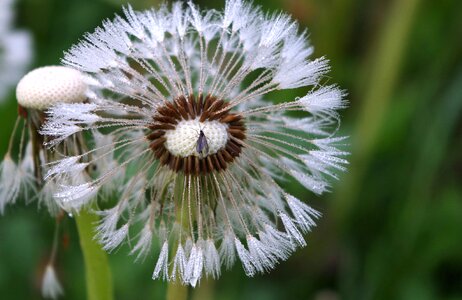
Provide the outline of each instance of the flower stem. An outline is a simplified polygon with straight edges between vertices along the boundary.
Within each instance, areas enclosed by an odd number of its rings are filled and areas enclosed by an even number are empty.
[[[77,225],[85,266],[87,291],[87,300],[109,300],[113,299],[112,278],[106,253],[102,250],[99,244],[93,239],[94,235],[94,225],[98,220],[98,216],[92,214],[86,210],[82,210],[75,218]]]
[[[215,280],[211,278],[206,278],[208,279],[202,279],[201,284],[201,285],[195,288],[193,293],[192,300],[211,300],[215,299],[214,289],[215,281]]]
[[[186,300],[188,297],[188,286],[183,285],[178,281],[169,281],[168,283],[166,300]]]

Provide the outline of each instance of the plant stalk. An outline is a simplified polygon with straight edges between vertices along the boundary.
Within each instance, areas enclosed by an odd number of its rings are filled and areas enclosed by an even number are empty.
[[[80,240],[80,243],[84,258],[87,295],[87,300],[112,300],[113,298],[112,277],[106,253],[94,239],[94,224],[98,221],[99,217],[96,215],[91,213],[84,209],[79,214],[75,216]]]
[[[182,284],[178,281],[169,281],[168,283],[166,300],[186,300],[188,297],[188,286]]]

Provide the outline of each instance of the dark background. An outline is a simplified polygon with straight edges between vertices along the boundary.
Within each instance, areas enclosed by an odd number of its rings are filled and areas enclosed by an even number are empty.
[[[351,167],[334,186],[330,194],[319,197],[300,190],[296,194],[306,193],[304,200],[325,214],[318,227],[307,237],[308,245],[268,274],[247,278],[238,264],[215,282],[205,281],[189,295],[191,299],[238,299],[242,300],[303,299],[329,300],[342,299],[462,299],[462,16],[462,1],[450,0],[431,1],[419,0],[255,0],[267,11],[286,10],[310,30],[310,37],[316,49],[315,56],[326,55],[331,61],[330,82],[336,82],[349,93],[350,108],[342,112],[342,134],[350,135]],[[40,299],[39,282],[52,242],[54,222],[43,209],[38,213],[35,204],[27,205],[21,204],[8,207],[6,214],[0,218],[0,299]],[[115,0],[21,0],[16,3],[16,26],[28,30],[33,34],[35,59],[31,68],[45,65],[58,64],[64,52],[87,31],[92,31],[105,18],[110,18],[121,11],[122,2]],[[165,299],[166,283],[150,280],[156,256],[152,255],[143,263],[134,263],[125,247],[110,256],[116,299]],[[58,272],[65,288],[65,299],[85,299],[83,263],[74,222],[68,217],[64,223],[64,235],[70,239],[67,246],[61,243],[58,261]],[[13,88],[5,102],[0,104],[0,156],[6,152],[7,144],[17,114]],[[131,4],[139,10],[156,4],[155,0],[132,0]],[[204,1],[197,1],[203,8],[222,7],[224,1]]]

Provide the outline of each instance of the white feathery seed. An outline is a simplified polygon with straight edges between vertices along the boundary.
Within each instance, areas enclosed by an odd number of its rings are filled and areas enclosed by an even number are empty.
[[[45,272],[43,276],[41,287],[41,289],[42,297],[46,299],[53,299],[53,300],[57,299],[61,296],[65,294],[62,287],[57,277],[54,267],[50,264],[49,263],[46,267]]]
[[[84,183],[78,185],[70,186],[62,185],[59,191],[54,194],[54,197],[58,202],[62,208],[68,211],[74,209],[79,209],[83,206],[89,203],[97,194],[99,187],[93,185],[89,183]]]
[[[296,249],[296,245],[290,240],[290,236],[286,233],[278,230],[270,225],[266,224],[264,228],[265,232],[260,232],[259,235],[262,243],[269,245],[273,245],[274,249],[274,254],[278,257],[283,260],[287,259],[292,252]]]
[[[291,170],[291,175],[300,183],[306,188],[319,195],[325,192],[329,186],[329,185],[326,181],[321,178],[317,178],[295,170]]]
[[[128,234],[128,230],[129,228],[128,224],[126,224],[110,233],[109,232],[105,235],[98,235],[96,236],[99,240],[102,245],[102,248],[106,251],[111,252],[120,246],[123,241],[125,240]]]
[[[253,264],[255,268],[258,272],[264,272],[269,270],[273,268],[277,260],[271,252],[269,245],[265,245],[265,244],[261,242],[253,236],[247,236],[247,244],[249,249],[249,253]]]
[[[234,242],[235,236],[230,232],[225,232],[224,236],[223,236],[219,250],[220,259],[222,264],[228,269],[229,269],[234,265],[236,258],[236,252]]]
[[[300,229],[306,232],[310,231],[312,227],[316,226],[315,219],[321,218],[321,214],[317,211],[313,209],[293,196],[286,193],[287,202],[295,218],[299,225]]]
[[[162,246],[162,248],[152,276],[153,279],[156,279],[162,277],[163,279],[167,279],[168,277],[168,243],[169,242],[165,241]]]
[[[142,230],[140,234],[140,236],[136,244],[130,252],[131,256],[137,253],[136,260],[139,260],[146,257],[150,250],[152,242],[153,233],[150,225],[146,224]]]
[[[204,252],[202,248],[203,246],[203,241],[199,240],[197,244],[193,244],[185,267],[185,276],[183,279],[184,282],[191,285],[191,286],[195,287],[197,283],[200,279],[202,275],[202,271],[204,263]]]
[[[186,267],[187,261],[183,247],[180,243],[177,248],[173,264],[172,272],[171,276],[171,280],[175,281],[176,279],[177,278],[181,278],[179,279],[185,278]]]
[[[60,175],[65,174],[71,174],[76,172],[78,173],[83,171],[88,165],[88,163],[79,163],[81,157],[75,156],[72,157],[67,157],[61,160],[52,163],[50,168],[48,169],[46,174],[44,178],[45,180],[51,178],[51,177]]]
[[[20,192],[21,182],[21,177],[19,168],[8,154],[4,159],[0,165],[0,214],[3,214],[5,208],[7,204],[13,204],[15,203]]]
[[[298,100],[299,102],[305,110],[316,115],[322,113],[331,113],[335,115],[335,111],[346,107],[346,103],[343,99],[343,92],[335,86],[325,86],[311,92]]]
[[[210,276],[212,276],[213,279],[217,279],[220,275],[220,268],[221,266],[220,261],[220,257],[215,245],[214,241],[210,239],[208,239],[205,243],[205,249],[204,254],[205,262],[204,262],[206,274]]]
[[[235,244],[236,250],[240,259],[242,263],[242,265],[247,276],[252,277],[254,276],[256,271],[254,266],[254,262],[252,261],[252,257],[248,250],[244,248],[244,247],[239,239],[235,238]]]
[[[303,237],[302,235],[291,218],[285,214],[284,213],[280,213],[279,215],[282,221],[286,231],[289,235],[295,242],[301,246],[306,246],[306,242]]]

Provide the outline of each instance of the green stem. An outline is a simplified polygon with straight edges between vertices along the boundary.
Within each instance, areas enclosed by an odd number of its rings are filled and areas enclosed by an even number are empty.
[[[92,214],[86,210],[82,210],[75,218],[77,225],[85,266],[86,275],[87,295],[88,300],[113,300],[112,279],[111,272],[109,267],[107,255],[97,242],[94,239],[94,225],[98,220],[98,216]]]
[[[168,283],[166,300],[186,300],[188,297],[188,287],[182,284],[177,281],[173,282],[174,281],[169,281]]]
[[[201,284],[195,288],[192,298],[192,300],[211,300],[215,299],[214,291],[215,281],[215,280],[211,278],[206,278],[208,279],[202,279]]]

